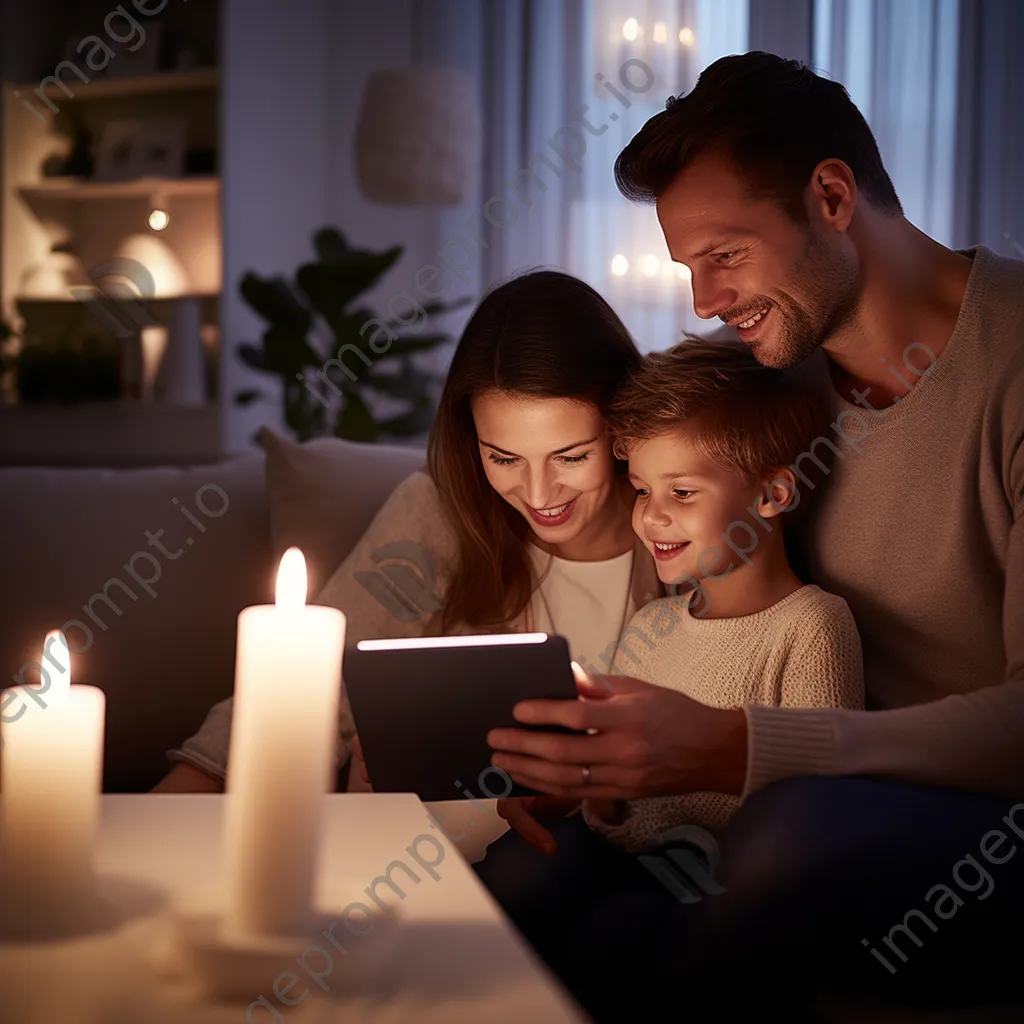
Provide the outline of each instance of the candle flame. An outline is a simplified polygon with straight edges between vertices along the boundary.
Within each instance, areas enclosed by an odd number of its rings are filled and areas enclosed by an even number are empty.
[[[283,608],[300,608],[305,605],[307,593],[307,571],[304,557],[299,547],[290,547],[284,554],[280,563],[276,585],[276,606]]]
[[[48,632],[44,642],[43,653],[40,661],[41,669],[49,678],[49,687],[47,693],[48,704],[56,704],[65,700],[70,691],[71,679],[71,664],[70,653],[66,638],[62,631],[54,629]],[[45,681],[41,676],[41,685]]]

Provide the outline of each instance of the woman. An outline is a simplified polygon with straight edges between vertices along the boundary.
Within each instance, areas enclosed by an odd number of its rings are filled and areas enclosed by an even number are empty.
[[[398,486],[363,537],[317,597],[318,603],[342,608],[347,618],[347,639],[538,630],[565,635],[575,659],[602,667],[601,656],[617,641],[632,612],[661,593],[654,564],[630,526],[633,491],[606,438],[605,417],[615,391],[639,362],[639,354],[621,321],[603,299],[585,283],[556,271],[539,271],[517,277],[491,291],[474,311],[454,354],[428,444],[426,471],[417,471]],[[387,544],[416,544],[433,561],[438,609],[411,621],[398,621],[360,585],[359,575],[380,568],[370,556]],[[170,755],[175,767],[157,788],[161,791],[217,791],[222,789],[229,747],[231,700],[215,705],[198,733]],[[539,846],[550,837],[527,813],[527,803],[508,801],[508,820]],[[343,761],[351,750],[354,728],[346,701],[342,701],[339,754]],[[350,772],[350,788],[361,788],[362,772]]]

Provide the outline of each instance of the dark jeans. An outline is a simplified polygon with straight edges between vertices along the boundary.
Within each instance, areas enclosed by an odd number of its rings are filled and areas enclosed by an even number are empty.
[[[512,832],[491,846],[477,873],[538,953],[597,1021],[659,1019],[670,1010],[692,1021],[711,1019],[729,1009],[780,1009],[792,1020],[813,1019],[810,1008],[820,993],[848,989],[889,1001],[950,1005],[1024,1001],[1024,804],[977,795],[872,780],[808,778],[776,784],[748,799],[720,839],[722,861],[715,878],[727,890],[690,905],[681,904],[637,862],[589,831],[578,815],[555,824],[559,852],[549,858],[532,850]],[[1014,806],[1013,824],[1003,821]]]

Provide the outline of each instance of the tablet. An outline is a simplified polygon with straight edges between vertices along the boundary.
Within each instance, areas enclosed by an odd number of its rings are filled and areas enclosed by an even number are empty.
[[[576,699],[577,694],[566,638],[540,633],[508,634],[362,641],[344,650],[343,679],[374,792],[415,792],[424,802],[464,798],[466,789],[476,799],[534,794],[489,764],[493,753],[486,740],[489,730],[500,727],[530,728],[561,732],[572,731],[556,727],[529,727],[515,721],[512,706],[526,698]]]

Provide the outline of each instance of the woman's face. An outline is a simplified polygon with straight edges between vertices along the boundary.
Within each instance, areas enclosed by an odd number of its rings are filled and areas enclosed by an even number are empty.
[[[492,487],[525,518],[539,539],[554,546],[572,541],[598,520],[614,490],[614,461],[601,412],[589,403],[563,398],[538,398],[490,390],[475,397],[471,403],[483,468]]]

